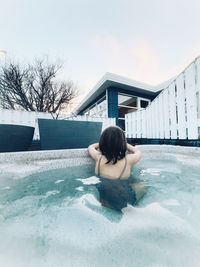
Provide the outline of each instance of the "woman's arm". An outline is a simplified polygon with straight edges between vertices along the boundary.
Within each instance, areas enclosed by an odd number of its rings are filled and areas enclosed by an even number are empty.
[[[129,153],[127,156],[127,159],[128,157],[130,163],[133,164],[137,163],[141,158],[141,154],[140,150],[136,147],[129,144],[127,144],[127,149]]]
[[[94,143],[96,144],[91,144],[88,148],[88,152],[91,157],[96,161],[97,161],[99,157],[101,154],[102,153],[98,150],[99,146],[99,143]]]

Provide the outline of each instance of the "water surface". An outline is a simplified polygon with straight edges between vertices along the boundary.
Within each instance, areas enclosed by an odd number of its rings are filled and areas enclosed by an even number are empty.
[[[134,167],[132,175],[136,178],[144,181],[148,186],[148,192],[138,206],[125,208],[122,214],[101,206],[98,200],[98,192],[93,184],[98,181],[93,176],[93,166],[87,165],[80,167],[67,168],[36,173],[20,179],[5,176],[2,172],[0,176],[0,265],[6,267],[33,267],[92,266],[119,266],[180,267],[189,266],[198,267],[200,260],[200,232],[199,228],[200,214],[200,169],[198,160],[189,156],[168,156],[164,160],[157,157],[142,161]]]

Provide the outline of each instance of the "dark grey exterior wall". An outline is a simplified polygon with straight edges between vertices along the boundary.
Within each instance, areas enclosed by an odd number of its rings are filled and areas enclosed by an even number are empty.
[[[113,87],[109,87],[108,89],[107,87],[107,101],[108,117],[111,118],[116,118],[116,122],[118,119],[118,89]]]
[[[25,126],[21,125],[5,124],[0,124],[0,152],[11,152],[24,151],[28,150],[31,144],[34,132],[34,127]]]
[[[42,119],[38,119],[40,135],[41,149],[43,150],[62,149],[83,148],[87,148],[90,144],[98,142],[101,134],[102,127],[102,123],[100,122],[77,121],[63,120]]]

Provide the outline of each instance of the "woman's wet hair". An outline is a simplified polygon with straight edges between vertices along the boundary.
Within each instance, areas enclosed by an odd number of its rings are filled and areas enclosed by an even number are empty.
[[[101,152],[106,158],[108,160],[107,163],[111,163],[113,164],[117,163],[117,161],[124,158],[127,150],[127,144],[124,132],[123,131],[121,128],[115,126],[111,126],[107,128],[106,128],[101,135],[99,143],[99,148]]]

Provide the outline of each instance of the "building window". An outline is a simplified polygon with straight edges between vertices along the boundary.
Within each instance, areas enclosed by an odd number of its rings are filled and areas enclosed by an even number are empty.
[[[118,105],[123,106],[133,107],[137,108],[137,97],[128,95],[118,94]]]
[[[136,111],[138,108],[138,98],[135,96],[120,94],[118,94],[118,123],[119,127],[121,127],[124,131],[125,129],[125,114],[127,114],[131,112]]]
[[[149,101],[144,100],[140,100],[140,107],[142,108],[146,108],[148,106],[149,102]]]
[[[105,96],[99,100],[84,112],[84,115],[87,115],[91,117],[106,117],[107,115],[107,105],[106,98]]]
[[[132,112],[136,111],[141,108],[146,108],[150,102],[150,100],[149,99],[141,98],[135,96],[123,94],[118,93],[118,123],[120,127],[124,130],[125,130],[125,115]]]
[[[137,109],[135,109],[131,107],[129,107],[119,106],[118,109],[118,118],[125,118],[125,115],[132,112],[136,110]]]

